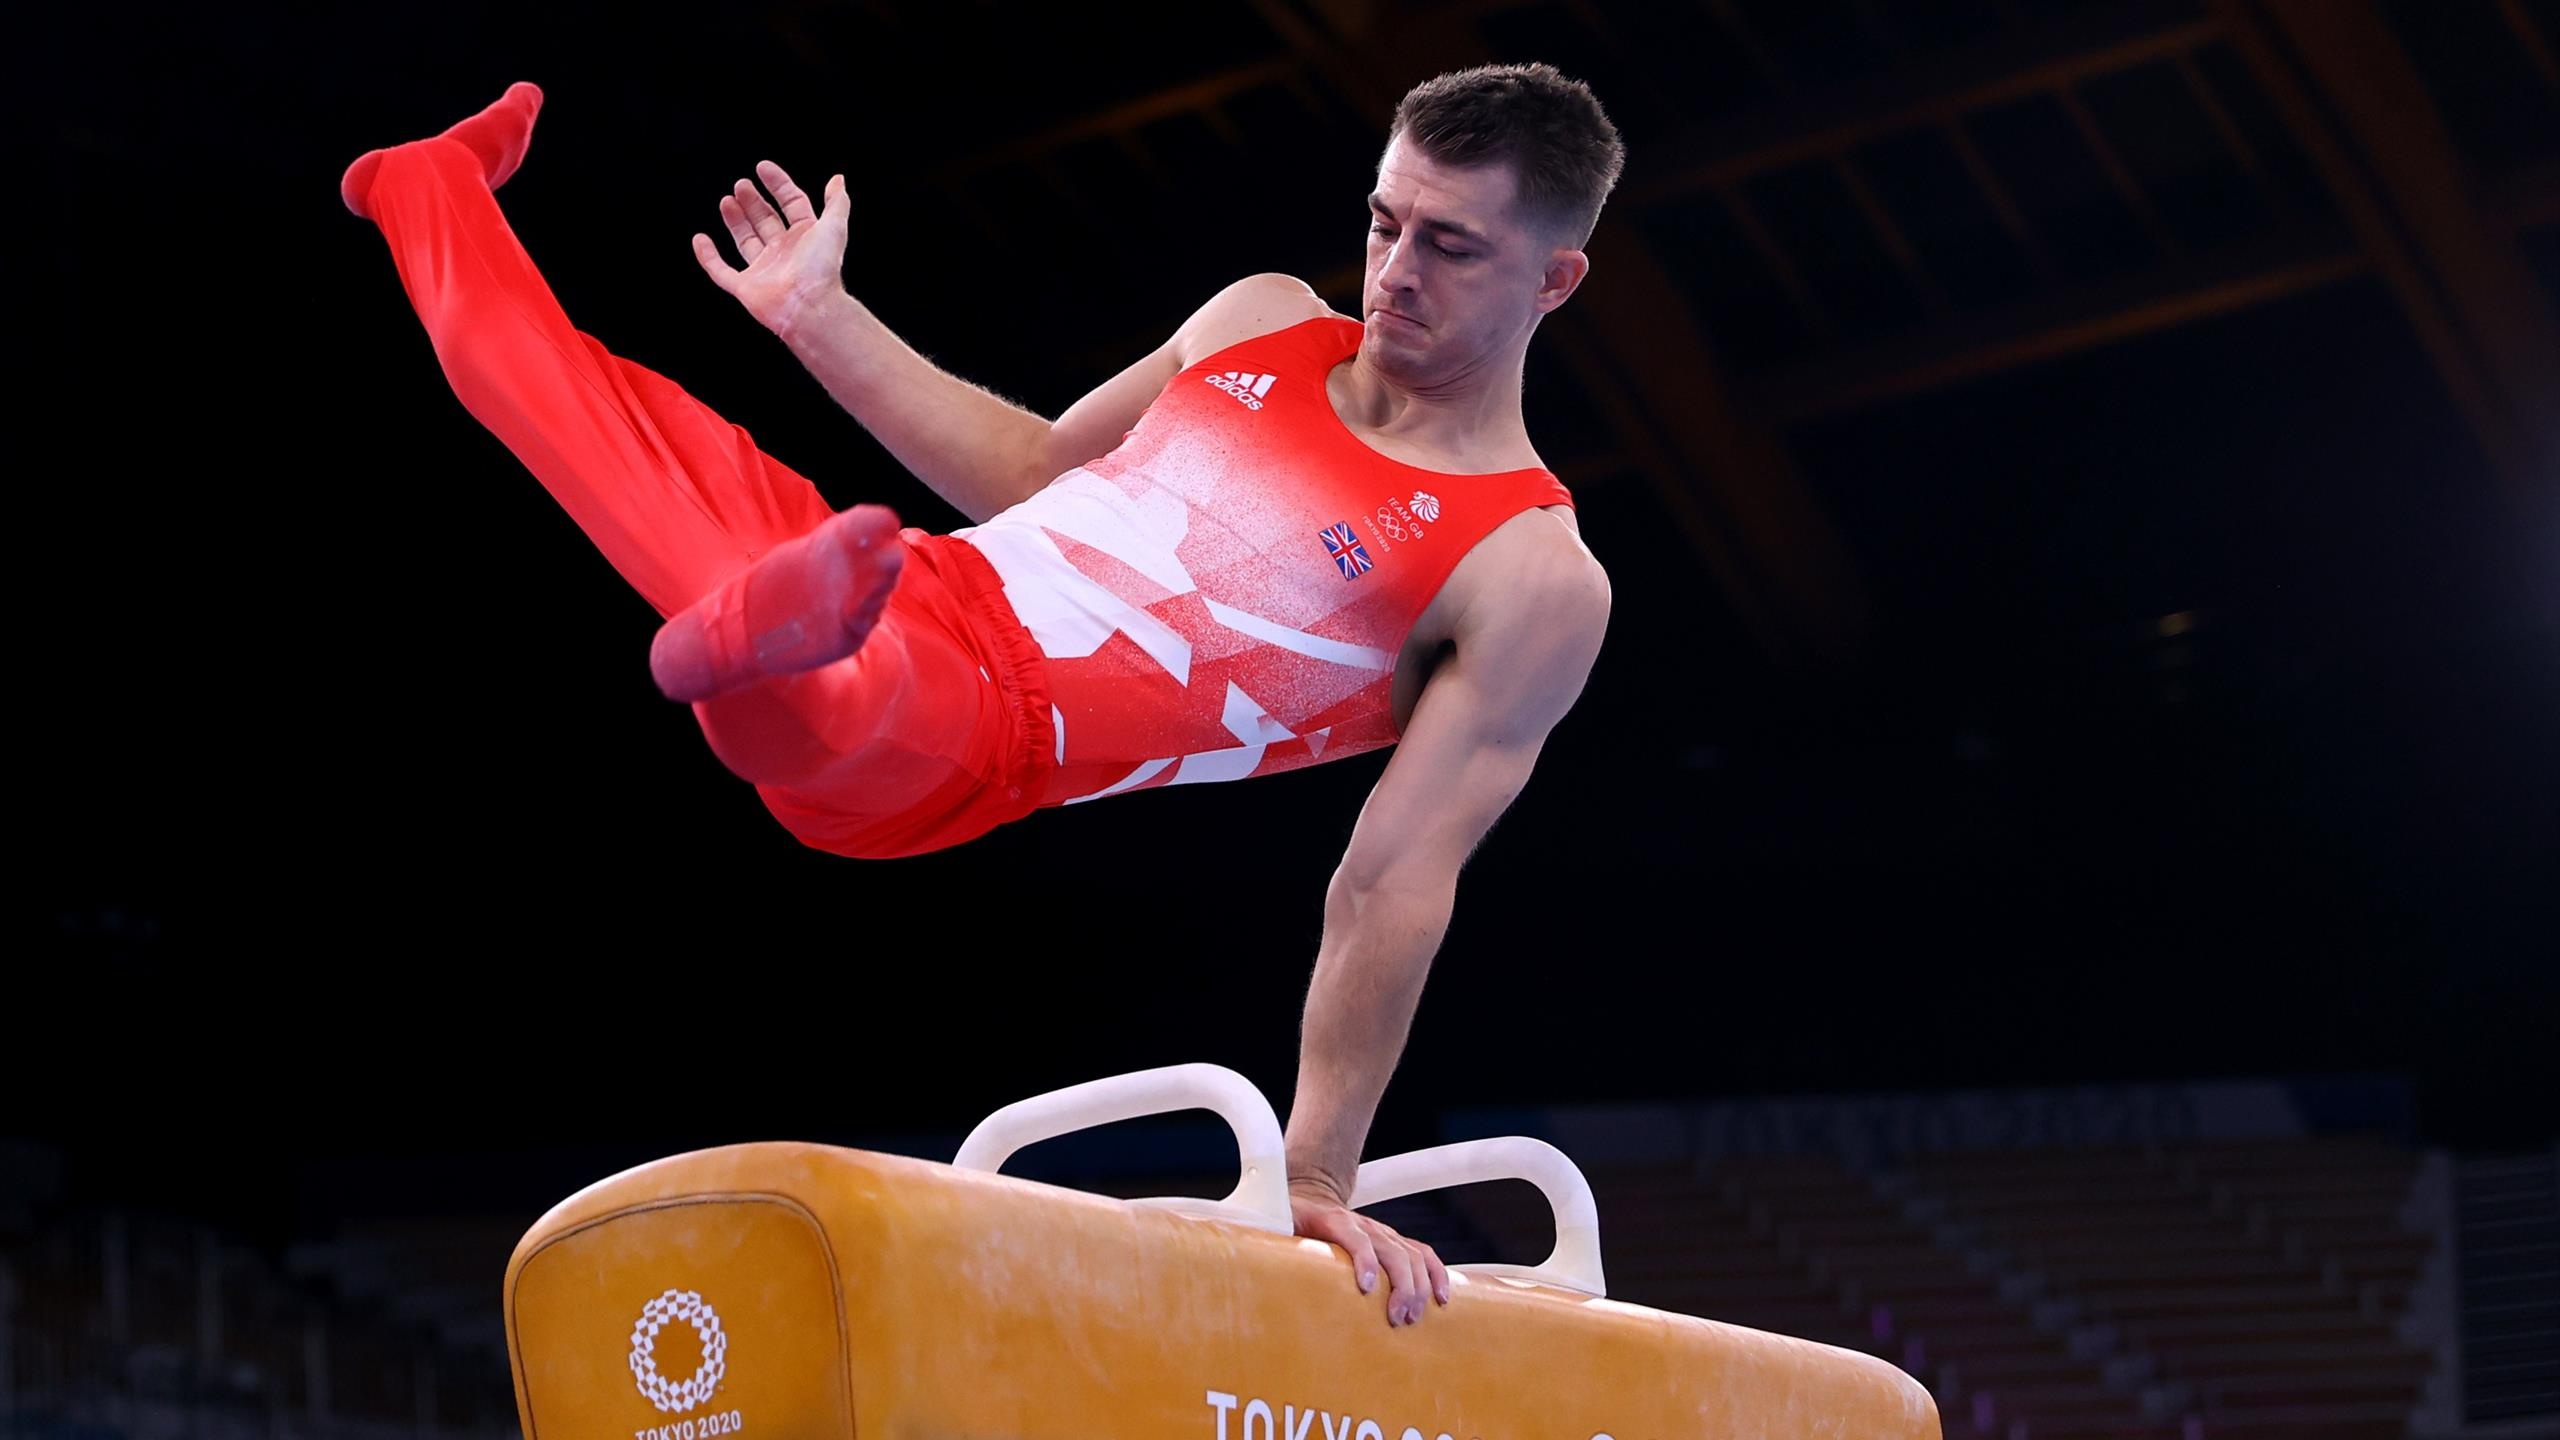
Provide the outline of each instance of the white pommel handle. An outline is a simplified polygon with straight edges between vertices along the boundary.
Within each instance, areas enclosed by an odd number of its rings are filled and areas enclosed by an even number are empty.
[[[990,1114],[969,1133],[952,1162],[955,1168],[995,1172],[1016,1152],[1037,1142],[1120,1120],[1193,1109],[1213,1110],[1229,1124],[1237,1141],[1241,1172],[1237,1186],[1222,1202],[1188,1197],[1150,1197],[1130,1202],[1287,1234],[1294,1233],[1282,1129],[1266,1098],[1243,1075],[1215,1064],[1189,1063],[1108,1077],[1019,1100]]]
[[[1521,1178],[1537,1186],[1553,1209],[1556,1243],[1552,1254],[1540,1265],[1474,1264],[1450,1267],[1464,1272],[1530,1280],[1601,1297],[1606,1295],[1595,1200],[1586,1178],[1563,1152],[1545,1141],[1525,1136],[1502,1136],[1455,1143],[1360,1163],[1350,1207],[1360,1209],[1417,1193],[1484,1181]]]

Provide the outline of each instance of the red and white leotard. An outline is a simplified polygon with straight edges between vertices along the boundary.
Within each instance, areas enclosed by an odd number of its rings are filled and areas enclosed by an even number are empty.
[[[1364,326],[1348,317],[1322,316],[1230,346],[1179,373],[1113,451],[1066,472],[1034,496],[979,525],[950,533],[981,553],[1004,581],[1004,595],[1046,658],[1059,763],[1040,804],[1057,805],[1160,786],[1255,777],[1372,750],[1398,740],[1389,708],[1393,670],[1408,633],[1469,548],[1528,507],[1573,503],[1564,485],[1543,467],[1470,476],[1427,470],[1381,455],[1343,425],[1326,394],[1326,376],[1357,349]]]

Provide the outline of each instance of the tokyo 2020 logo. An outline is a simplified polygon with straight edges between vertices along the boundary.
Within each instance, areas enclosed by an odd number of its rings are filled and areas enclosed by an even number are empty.
[[[715,1310],[696,1292],[670,1289],[645,1307],[634,1328],[629,1364],[641,1393],[661,1412],[683,1413],[708,1401],[724,1376],[727,1339]],[[679,1323],[691,1324],[700,1342],[701,1360],[692,1377],[671,1384],[658,1370],[654,1353],[655,1338],[665,1327]]]

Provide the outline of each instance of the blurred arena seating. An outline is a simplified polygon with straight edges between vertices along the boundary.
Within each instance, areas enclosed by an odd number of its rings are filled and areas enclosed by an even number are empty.
[[[493,1242],[483,1225],[464,1244],[436,1244],[417,1232],[365,1238],[272,1262],[253,1247],[204,1225],[170,1217],[112,1212],[46,1213],[40,1204],[0,1205],[0,1435],[22,1440],[495,1440],[517,1430],[496,1308],[497,1281],[518,1226]]]

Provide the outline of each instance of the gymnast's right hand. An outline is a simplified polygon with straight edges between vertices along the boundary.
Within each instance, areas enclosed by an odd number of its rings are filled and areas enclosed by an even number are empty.
[[[713,281],[737,300],[765,327],[786,339],[791,326],[832,294],[842,292],[842,264],[847,246],[849,208],[842,175],[832,176],[825,186],[822,211],[774,162],[763,161],[756,171],[779,205],[769,203],[753,182],[741,178],[717,206],[745,268],[733,268],[708,236],[698,233],[691,238],[695,255]]]

